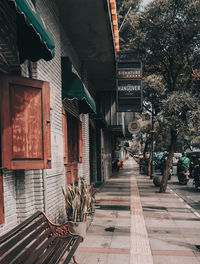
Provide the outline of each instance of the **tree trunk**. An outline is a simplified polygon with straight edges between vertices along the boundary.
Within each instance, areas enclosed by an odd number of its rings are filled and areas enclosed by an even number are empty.
[[[152,148],[151,146],[150,153],[148,164],[148,171],[147,175],[150,176],[151,175],[151,171],[152,157]]]
[[[143,152],[143,156],[145,157],[145,153],[146,153],[149,142],[149,138],[147,138],[145,144]]]
[[[152,154],[152,145],[151,147],[150,154],[148,168],[148,176],[152,175],[151,174],[152,164],[153,155]],[[153,145],[154,143],[154,149],[155,149],[157,141],[157,137],[156,140],[155,139]],[[155,157],[155,152],[154,155]],[[155,167],[155,164],[154,165]],[[155,168],[154,169],[155,171]]]
[[[168,179],[171,167],[174,154],[177,140],[177,132],[175,130],[171,129],[171,142],[170,146],[169,153],[164,170],[164,171],[161,183],[160,189],[160,193],[165,193],[166,191]]]

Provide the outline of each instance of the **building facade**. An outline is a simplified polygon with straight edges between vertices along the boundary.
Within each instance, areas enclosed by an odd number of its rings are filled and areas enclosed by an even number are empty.
[[[80,177],[84,177],[89,185],[105,181],[111,173],[111,135],[105,124],[106,113],[99,120],[97,109],[97,98],[101,89],[115,91],[115,61],[116,55],[114,29],[112,22],[112,4],[108,1],[99,1],[98,5],[92,7],[89,0],[84,3],[89,8],[77,9],[81,1],[75,4],[72,0],[67,4],[60,0],[40,0],[36,1],[26,0],[21,1],[13,0],[2,0],[0,6],[0,15],[4,21],[1,25],[1,31],[5,33],[0,38],[0,92],[1,96],[0,121],[1,126],[0,137],[0,234],[4,233],[32,214],[37,210],[44,210],[52,221],[61,222],[65,219],[65,207],[62,189],[65,185],[76,181]],[[80,27],[81,21],[85,21],[84,27]],[[96,20],[94,28],[89,25]],[[101,38],[102,42],[96,45]]]

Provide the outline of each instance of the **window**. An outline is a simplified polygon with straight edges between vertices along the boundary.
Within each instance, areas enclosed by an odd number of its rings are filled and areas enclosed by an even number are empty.
[[[68,143],[68,162],[70,163],[74,162],[78,162],[79,160],[79,120],[69,115],[68,116],[67,121],[67,125]]]
[[[14,170],[21,169],[42,169],[51,167],[51,156],[50,133],[50,93],[49,84],[46,82],[15,76],[0,76],[0,92],[1,96],[0,100],[1,124],[1,151],[2,167],[5,168]]]

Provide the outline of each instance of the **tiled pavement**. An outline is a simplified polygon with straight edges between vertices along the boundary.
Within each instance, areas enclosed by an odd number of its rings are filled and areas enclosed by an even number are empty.
[[[94,218],[84,241],[80,246],[76,255],[78,261],[82,264],[98,263],[105,264],[120,264],[124,263],[135,264],[195,264],[200,263],[200,253],[197,248],[200,247],[200,219],[188,206],[183,200],[176,196],[174,192],[168,189],[166,194],[160,194],[158,188],[154,186],[148,176],[139,175],[137,164],[131,158],[126,162],[125,169],[114,175],[100,190],[96,195],[96,210]]]

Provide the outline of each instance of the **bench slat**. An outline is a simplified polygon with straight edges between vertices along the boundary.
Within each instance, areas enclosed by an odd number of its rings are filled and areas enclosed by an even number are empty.
[[[74,239],[72,236],[69,242],[66,242],[61,245],[60,246],[53,255],[51,259],[48,260],[48,262],[44,262],[44,264],[54,264],[58,262],[59,262],[65,253],[70,250],[71,242],[73,245]]]
[[[1,237],[0,238],[0,245],[6,240],[7,240],[13,236],[20,230],[22,229],[30,223],[39,216],[42,215],[43,215],[41,211],[37,211],[37,212],[33,214],[33,215],[28,218],[23,222],[4,235]]]
[[[79,236],[72,247],[68,255],[63,263],[64,264],[68,264],[73,256],[80,243],[84,240],[83,239],[81,236]]]
[[[55,224],[51,222],[48,218],[42,211],[38,211],[30,217],[13,229],[6,234],[0,237],[0,264],[58,264],[63,258],[65,264],[69,263],[76,250],[78,246],[83,240],[83,238],[77,235],[69,233],[69,227],[70,223],[68,222],[64,225]]]
[[[8,251],[20,241],[23,239],[33,231],[39,226],[41,226],[43,223],[43,229],[46,229],[47,227],[47,225],[42,218],[40,219],[31,225],[26,227],[23,231],[19,230],[21,231],[18,230],[19,234],[17,233],[14,234],[16,235],[0,248],[0,256],[4,254],[4,253]]]
[[[39,236],[43,235],[43,240],[42,238],[41,243],[50,233],[51,232],[44,233],[44,231],[48,228],[48,224],[46,223],[44,223],[40,228],[35,230],[35,232],[31,234],[17,246],[10,252],[9,251],[7,255],[4,259],[4,262],[7,263],[12,263],[10,262],[20,254],[21,256],[25,253],[23,253],[24,248],[26,248],[29,244],[33,242],[36,237],[38,242]],[[19,262],[20,264],[23,262]],[[36,248],[36,245],[35,246]],[[32,247],[33,249],[33,246]]]
[[[15,260],[15,264],[20,264],[24,263],[25,260],[31,255],[33,251],[38,245],[44,241],[46,237],[51,235],[51,230],[49,229],[41,236],[40,237],[40,238],[36,240],[33,244],[22,253],[22,255]]]
[[[23,263],[26,264],[35,263],[36,260],[40,258],[45,249],[47,249],[50,244],[53,243],[54,240],[58,240],[59,239],[54,236],[52,236],[47,240],[45,240],[43,244],[40,244],[40,247],[32,251],[30,257]]]
[[[42,264],[49,263],[49,261],[55,253],[59,247],[60,246],[62,247],[64,243],[63,239],[57,239],[57,240],[53,242],[49,248],[47,248],[47,249],[40,259],[33,264]]]

